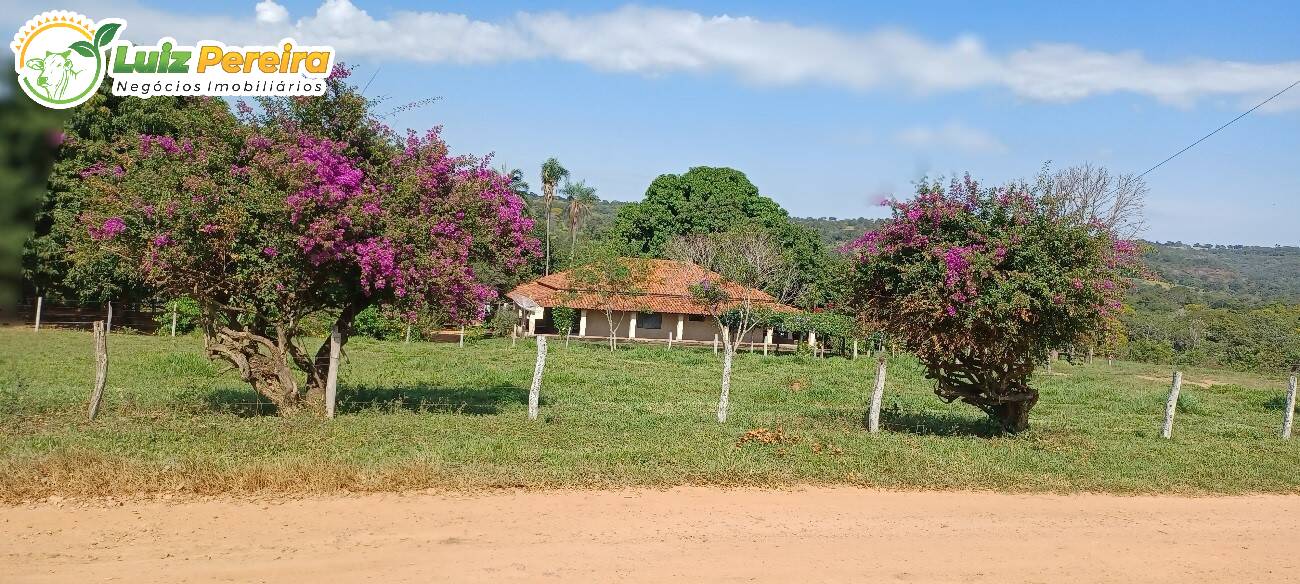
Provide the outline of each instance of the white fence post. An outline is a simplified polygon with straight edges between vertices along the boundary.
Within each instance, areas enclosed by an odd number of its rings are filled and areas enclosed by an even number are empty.
[[[411,325],[407,323],[405,331],[404,343],[409,344],[411,339]]]
[[[1174,371],[1172,385],[1165,408],[1165,415],[1164,422],[1161,433],[1161,437],[1167,439],[1171,438],[1173,423],[1182,381],[1182,373],[1179,371]]]
[[[94,420],[98,413],[106,383],[108,364],[108,358],[106,342],[107,330],[105,321],[95,321],[93,325],[93,330],[96,373],[94,385],[90,401],[88,415],[90,420]]]
[[[38,295],[36,302],[35,312],[34,319],[34,331],[38,332],[40,328],[42,308],[43,306],[43,297]]]
[[[713,340],[713,352],[716,356],[718,352],[718,335],[715,333]]]
[[[1281,439],[1288,439],[1291,437],[1294,413],[1296,404],[1297,382],[1297,376],[1293,374],[1289,377],[1288,390],[1286,395],[1283,427],[1281,434]]]
[[[459,334],[458,346],[463,348],[464,344],[465,331],[465,327],[461,326]]]
[[[886,373],[886,360],[883,356],[878,358],[878,362],[875,381],[871,398],[868,417],[868,427],[869,433],[877,433],[879,430],[879,422],[882,399]]]
[[[330,340],[329,365],[328,363],[326,386],[325,390],[326,396],[326,413],[328,418],[334,418],[336,410],[338,368],[341,349],[341,338],[336,326],[331,331]]]
[[[173,308],[171,316],[170,336],[175,338],[176,334],[178,315],[178,301],[173,301]]]
[[[537,354],[533,378],[529,391],[528,416],[529,420],[536,420],[538,415],[538,403],[547,351],[547,343],[544,335],[539,335],[536,337],[537,349]]]
[[[105,324],[105,335],[111,331],[113,312],[112,302],[110,300],[107,304],[107,314]]]

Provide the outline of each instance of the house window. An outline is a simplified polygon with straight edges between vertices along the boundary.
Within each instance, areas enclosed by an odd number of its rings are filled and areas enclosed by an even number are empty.
[[[692,314],[688,315],[688,320],[692,322],[703,322],[707,320],[705,315]]]
[[[657,329],[661,329],[662,325],[662,314],[651,312],[645,312],[637,314],[637,327],[643,329],[648,329],[652,330]]]

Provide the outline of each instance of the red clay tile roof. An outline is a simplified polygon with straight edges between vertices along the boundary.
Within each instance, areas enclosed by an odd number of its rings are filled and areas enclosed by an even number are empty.
[[[693,300],[688,286],[706,279],[721,283],[722,277],[693,263],[650,258],[650,272],[641,292],[613,295],[610,304],[613,309],[623,311],[645,311],[707,315],[707,309]],[[544,307],[567,306],[579,309],[605,310],[597,293],[587,290],[576,288],[570,282],[570,272],[555,273],[521,285],[509,292],[507,297],[526,306],[531,302]],[[779,312],[798,312],[795,308],[780,303],[767,293],[727,282],[726,289],[733,298],[748,296],[758,304]]]

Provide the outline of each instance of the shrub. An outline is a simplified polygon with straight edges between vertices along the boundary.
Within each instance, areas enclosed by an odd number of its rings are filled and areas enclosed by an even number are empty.
[[[846,247],[856,258],[851,284],[853,301],[863,318],[903,344],[927,366],[926,376],[937,381],[935,394],[947,401],[961,400],[985,411],[1009,432],[1027,428],[1029,412],[1038,400],[1038,391],[1028,383],[1035,366],[1045,360],[1048,352],[1102,336],[1113,327],[1129,277],[1135,273],[1140,257],[1136,243],[1119,239],[1105,224],[1060,211],[1059,202],[1021,185],[984,189],[968,176],[945,188],[937,183],[921,183],[914,201],[892,202],[892,218]]]

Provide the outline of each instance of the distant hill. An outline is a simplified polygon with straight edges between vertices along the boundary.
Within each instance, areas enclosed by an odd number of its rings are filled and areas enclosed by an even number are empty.
[[[880,223],[878,219],[856,218],[841,219],[833,217],[793,217],[795,222],[816,230],[823,240],[833,247],[849,242]],[[588,218],[584,220],[584,229],[596,233],[604,232],[612,226],[619,209],[630,202],[601,199],[594,205]],[[563,198],[558,196],[552,204],[552,211],[557,220],[565,216],[566,203]],[[541,217],[541,196],[531,195],[526,197],[529,207],[535,215]]]
[[[1211,293],[1226,294],[1252,302],[1300,302],[1300,247],[1290,246],[1263,247],[1257,246],[1184,244],[1179,242],[1151,243],[1151,250],[1145,258],[1149,268],[1163,281]]]
[[[1186,244],[1179,242],[1149,243],[1150,249],[1145,261],[1158,280],[1187,289],[1178,291],[1179,296],[1190,295],[1198,300],[1220,305],[1232,301],[1253,304],[1279,301],[1293,303],[1300,302],[1300,247],[1290,246],[1262,247],[1258,246]],[[830,247],[837,248],[881,224],[880,219],[820,217],[795,217],[794,221],[815,230]],[[610,228],[619,209],[629,202],[601,200],[592,207],[589,217],[584,222],[584,232],[591,234],[603,233]],[[565,202],[559,196],[553,204],[553,212],[562,231]],[[528,197],[529,206],[540,217],[540,197]]]
[[[872,229],[881,224],[882,220],[863,218],[852,218],[840,219],[832,217],[810,218],[795,217],[794,221],[817,231],[824,242],[834,249],[857,238],[867,231]]]

